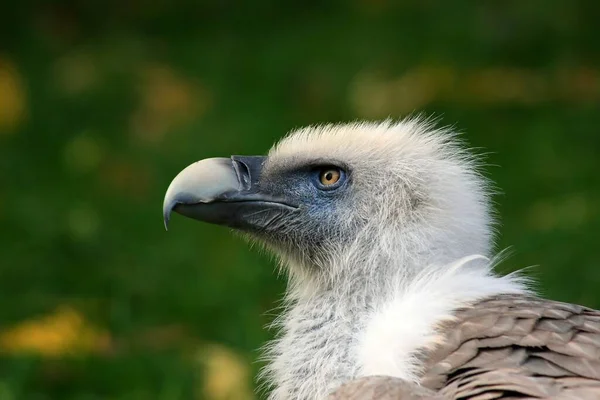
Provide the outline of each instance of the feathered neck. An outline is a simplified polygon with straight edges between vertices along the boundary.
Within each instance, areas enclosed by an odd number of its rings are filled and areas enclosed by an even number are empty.
[[[481,299],[499,294],[527,293],[526,281],[517,274],[500,277],[493,273],[494,262],[482,256],[474,255],[461,258],[447,264],[432,264],[420,269],[403,269],[404,273],[387,277],[374,273],[367,277],[356,275],[339,286],[319,287],[305,285],[290,288],[286,309],[276,323],[281,330],[279,338],[267,347],[266,358],[270,363],[264,372],[265,382],[275,386],[270,399],[319,399],[347,380],[362,376],[382,374],[418,382],[422,365],[419,358],[423,351],[437,344],[442,340],[436,328],[453,317],[454,310],[467,306]]]
[[[282,257],[282,269],[288,272],[288,287],[286,298],[290,301],[310,301],[311,297],[327,292],[335,294],[339,299],[351,299],[362,302],[384,299],[396,293],[400,288],[407,287],[426,276],[445,275],[449,267],[459,260],[469,260],[468,264],[472,269],[477,265],[483,273],[490,273],[494,263],[489,261],[489,242],[480,240],[476,243],[468,243],[468,238],[462,238],[460,229],[447,229],[447,231],[433,227],[419,230],[404,226],[400,229],[386,228],[389,223],[372,221],[368,225],[364,226],[352,241],[335,241],[327,244],[327,257],[309,260],[293,257]]]

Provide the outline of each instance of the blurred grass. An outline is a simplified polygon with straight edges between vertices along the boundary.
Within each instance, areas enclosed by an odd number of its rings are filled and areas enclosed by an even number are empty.
[[[275,140],[294,127],[321,122],[405,115],[418,110],[433,114],[464,132],[470,144],[488,153],[488,172],[502,192],[495,198],[501,221],[498,249],[512,246],[516,254],[504,265],[505,271],[538,264],[530,273],[539,278],[542,294],[600,308],[599,200],[600,108],[600,6],[594,1],[543,0],[491,2],[369,1],[223,3],[219,2],[72,2],[11,2],[0,5],[0,249],[0,353],[0,399],[250,399],[259,347],[273,334],[264,329],[285,285],[272,274],[272,260],[253,251],[226,230],[176,218],[168,235],[163,231],[160,211],[163,193],[173,175],[191,162],[204,157],[264,153]]]

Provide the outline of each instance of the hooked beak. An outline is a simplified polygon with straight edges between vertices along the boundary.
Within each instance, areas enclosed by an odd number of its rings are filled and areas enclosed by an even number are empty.
[[[165,228],[168,229],[171,212],[174,211],[187,217],[214,224],[223,225],[247,231],[255,231],[264,229],[272,222],[286,213],[294,211],[299,207],[284,197],[276,195],[260,185],[259,180],[266,157],[258,156],[233,156],[229,158],[211,158],[202,160],[188,166],[177,175],[168,187],[163,204],[163,216]]]

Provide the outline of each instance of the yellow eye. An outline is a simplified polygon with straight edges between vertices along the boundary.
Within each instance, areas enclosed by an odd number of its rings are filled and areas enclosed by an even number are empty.
[[[336,169],[326,169],[322,171],[321,170],[319,177],[320,183],[325,186],[329,186],[333,185],[339,181],[341,176],[340,170]]]

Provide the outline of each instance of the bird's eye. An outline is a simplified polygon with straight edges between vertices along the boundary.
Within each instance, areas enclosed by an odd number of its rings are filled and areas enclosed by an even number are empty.
[[[345,179],[345,172],[343,169],[333,166],[325,166],[315,170],[315,176],[314,174],[316,186],[320,189],[325,190],[332,190],[337,188],[342,185]]]
[[[321,184],[325,186],[330,186],[335,184],[339,181],[341,176],[341,172],[337,169],[326,169],[320,172],[319,179]]]

